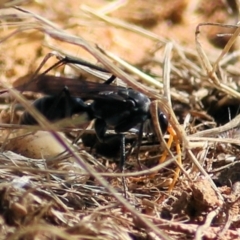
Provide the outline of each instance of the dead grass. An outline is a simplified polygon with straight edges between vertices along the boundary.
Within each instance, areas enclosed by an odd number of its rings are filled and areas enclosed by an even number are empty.
[[[34,99],[35,95],[22,95],[14,89],[10,90],[11,95],[38,119],[40,127],[19,129],[17,112],[15,120],[10,118],[7,109],[9,105],[9,94],[1,95],[1,117],[0,196],[0,239],[235,239],[239,239],[239,148],[239,116],[235,117],[239,110],[239,68],[238,64],[239,52],[234,50],[240,30],[237,25],[201,24],[196,27],[195,44],[197,49],[173,38],[171,33],[166,37],[152,31],[125,21],[126,15],[121,19],[121,11],[114,13],[120,6],[113,4],[97,6],[99,3],[92,1],[92,7],[81,5],[81,12],[68,13],[72,3],[66,4],[65,10],[60,6],[32,3],[23,8],[11,8],[1,9],[1,41],[2,53],[1,60],[4,66],[1,76],[1,84],[5,89],[17,78],[35,70],[50,48],[59,54],[75,56],[75,52],[92,62],[96,61],[120,79],[120,83],[142,92],[157,104],[168,117],[170,123],[176,132],[176,140],[180,142],[182,150],[182,165],[178,166],[176,162],[177,155],[174,146],[169,150],[168,159],[164,164],[156,165],[165,146],[141,146],[140,160],[144,170],[139,171],[134,151],[129,157],[124,175],[119,173],[117,164],[105,158],[88,153],[82,145],[73,145],[65,136],[58,132],[60,127],[50,123],[35,110],[26,98]],[[7,150],[13,150],[19,142],[23,143],[23,135],[35,136],[38,128],[50,131],[52,139],[61,146],[48,156],[38,142],[35,147],[40,159],[32,158],[33,139],[24,144],[26,156],[18,149],[17,154]],[[221,34],[230,29],[232,33],[225,47],[219,50],[204,44],[202,33],[209,26],[222,27]],[[181,170],[179,178],[171,192],[167,191],[177,167]],[[186,21],[184,11],[190,4],[182,0],[180,21]],[[77,136],[76,129],[65,129],[69,137]],[[138,15],[133,15],[131,22],[142,24]],[[64,69],[72,74],[79,75],[79,70],[74,67],[74,71]],[[86,30],[81,36],[77,31],[80,27]],[[7,55],[3,52],[15,47],[17,51],[11,51]],[[122,176],[125,177],[127,189],[123,186]],[[90,25],[96,32],[87,31]],[[66,149],[65,155],[60,154],[62,149]],[[153,179],[149,175],[158,172]],[[154,21],[150,19],[152,29]],[[64,70],[54,70],[58,73]],[[230,121],[228,111],[231,115]]]

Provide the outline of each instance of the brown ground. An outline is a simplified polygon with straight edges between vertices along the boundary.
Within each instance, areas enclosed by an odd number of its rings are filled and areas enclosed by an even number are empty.
[[[22,1],[21,8],[50,21],[58,27],[54,28],[35,15],[32,16],[19,10],[5,7],[12,1],[4,1],[0,3],[1,33],[0,72],[2,89],[12,85],[16,86],[22,83],[22,76],[34,73],[46,54],[53,50],[89,61],[102,66],[107,66],[100,58],[96,59],[90,51],[65,40],[57,35],[61,30],[83,39],[95,49],[96,45],[126,61],[157,81],[153,83],[146,82],[147,77],[126,69],[115,61],[110,60],[129,75],[125,78],[118,70],[114,72],[124,83],[145,93],[153,100],[159,100],[161,109],[167,116],[177,134],[170,152],[176,157],[175,146],[180,143],[182,151],[182,160],[181,169],[178,179],[174,183],[174,174],[180,170],[174,162],[156,170],[151,170],[158,162],[165,146],[149,144],[149,139],[144,139],[140,151],[140,159],[143,173],[139,173],[135,149],[126,162],[125,189],[116,161],[109,157],[102,157],[99,153],[110,155],[119,150],[119,146],[104,146],[97,142],[95,135],[85,135],[91,146],[80,144],[72,150],[70,142],[76,135],[76,127],[64,134],[43,132],[32,128],[19,129],[18,121],[22,111],[20,106],[15,104],[15,112],[10,111],[9,106],[13,106],[13,98],[7,93],[1,94],[1,113],[0,200],[0,239],[152,239],[240,239],[239,182],[239,121],[233,119],[239,113],[239,63],[238,40],[234,37],[235,42],[220,60],[213,70],[206,64],[207,60],[214,65],[236,28],[211,25],[201,27],[199,40],[207,58],[202,56],[195,40],[196,26],[201,23],[237,24],[239,15],[237,1],[193,1],[181,0],[161,1],[153,0],[109,1],[99,0],[77,1]],[[162,98],[163,89],[158,82],[163,82],[165,92],[171,96],[172,108],[168,109],[166,100]],[[58,74],[78,74],[76,70],[60,68],[52,71]],[[31,100],[41,95],[27,92],[24,96]],[[17,95],[18,101],[31,111],[29,105]],[[167,75],[162,75],[169,65],[167,59],[171,64],[171,68]],[[20,32],[10,38],[4,39],[16,30]],[[55,156],[67,148],[67,155]],[[168,76],[170,80],[170,90],[166,89]],[[50,66],[55,60],[51,59],[44,67]],[[43,120],[42,124],[46,129],[50,126]],[[59,139],[63,139],[65,146],[61,144]],[[126,137],[131,141],[129,132]],[[30,30],[19,31],[27,27]],[[141,88],[141,83],[148,87]],[[109,21],[102,19],[107,16]],[[171,161],[169,153],[167,157]]]

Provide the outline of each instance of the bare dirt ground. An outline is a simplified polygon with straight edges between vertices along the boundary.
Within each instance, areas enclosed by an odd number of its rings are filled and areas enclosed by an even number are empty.
[[[59,54],[80,58],[109,70],[118,78],[117,84],[130,87],[146,94],[152,101],[152,107],[156,103],[167,117],[175,134],[171,148],[167,151],[159,135],[160,144],[144,136],[139,153],[140,169],[137,159],[137,147],[130,150],[135,134],[126,132],[126,147],[129,152],[123,174],[119,168],[119,144],[99,144],[91,125],[75,146],[71,143],[86,125],[77,126],[71,121],[65,121],[63,126],[58,123],[53,125],[41,118],[40,114],[32,112],[42,126],[30,127],[19,125],[19,120],[24,108],[34,111],[30,104],[33,100],[42,96],[30,87],[22,94],[16,91],[2,92],[0,100],[0,124],[1,144],[0,167],[0,239],[132,239],[240,239],[240,195],[239,106],[240,102],[239,85],[239,54],[238,1],[223,1],[152,0],[114,1],[95,0],[81,1],[71,0],[65,1],[0,1],[1,34],[0,39],[0,81],[2,89],[20,86],[31,79],[34,73],[47,54],[54,51]],[[82,81],[101,81],[112,75],[95,76],[72,65],[51,70],[49,74],[78,78]],[[57,61],[53,56],[42,68],[41,73]],[[171,136],[170,130],[163,136],[167,143]],[[164,163],[160,160],[165,148],[167,155]]]

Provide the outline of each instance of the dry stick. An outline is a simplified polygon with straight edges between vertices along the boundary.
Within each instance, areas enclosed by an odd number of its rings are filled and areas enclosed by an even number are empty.
[[[221,133],[228,131],[237,127],[239,127],[240,123],[240,115],[237,115],[236,117],[229,122],[222,126],[218,127],[203,131],[190,135],[189,137],[198,137],[215,136],[220,134]]]
[[[236,195],[235,195],[235,199],[232,201],[228,202],[229,199],[225,199],[227,200],[226,206],[227,204],[227,214],[226,218],[227,220],[224,225],[220,232],[219,230],[218,237],[220,239],[224,239],[224,235],[226,235],[226,234],[229,229],[231,225],[234,221],[234,217],[235,218],[237,217],[235,216],[239,214],[235,212],[239,212],[239,203],[240,197]],[[236,194],[233,189],[232,190],[231,194]]]
[[[148,218],[152,219],[152,221],[156,224],[162,229],[164,229],[170,231],[179,233],[179,232],[193,235],[194,233],[195,235],[198,228],[200,226],[196,224],[187,224],[180,222],[176,222],[154,217],[148,216]],[[216,233],[220,231],[221,229],[221,227],[216,227],[210,226],[204,233],[204,239],[217,239]],[[227,233],[230,238],[226,238],[228,239],[239,239],[239,234],[237,230],[227,230],[226,234],[225,232],[225,237]]]
[[[228,50],[236,39],[240,32],[240,28],[238,26],[226,25],[233,27],[238,28],[230,39],[229,44],[227,44],[219,58],[217,60],[213,68],[206,54],[203,49],[199,40],[200,28],[202,26],[209,25],[214,25],[209,23],[202,23],[197,26],[195,36],[195,41],[197,50],[199,54],[201,63],[204,69],[206,70],[208,79],[212,85],[213,83],[215,87],[221,91],[226,93],[233,97],[238,98],[240,99],[240,93],[236,91],[228,86],[220,82],[215,71],[217,65],[221,59],[223,55],[225,55],[227,50]],[[220,25],[218,24],[214,24],[215,25]]]
[[[167,43],[166,39],[162,38],[158,35],[148,31],[142,28],[132,24],[127,23],[121,20],[109,17],[97,11],[96,11],[89,7],[85,5],[82,5],[80,9],[85,12],[91,15],[92,16],[97,18],[105,22],[110,25],[114,26],[115,27],[122,28],[129,31],[134,32],[138,34],[153,40],[156,41],[160,42],[164,44]]]
[[[15,0],[11,1],[7,0],[2,0],[0,4],[0,8],[9,8],[15,6],[15,5],[19,5],[23,3],[29,1],[27,0]]]
[[[216,186],[209,174],[208,174],[196,158],[190,149],[186,149],[187,154],[188,154],[193,161],[194,163],[200,171],[206,178],[210,183],[212,188],[213,188],[220,200],[223,201],[224,199],[219,190]]]
[[[193,161],[194,163],[203,174],[210,182],[213,188],[217,193],[217,194],[222,201],[223,198],[220,193],[216,186],[210,177],[203,168],[195,157],[191,151],[192,150],[187,149],[187,152]],[[187,136],[183,135],[183,139]],[[185,139],[185,143],[189,140]],[[170,50],[171,49],[167,50],[170,51]]]
[[[202,145],[203,143],[201,142],[205,142],[208,141],[206,142],[219,143],[228,143],[233,144],[240,145],[240,139],[227,138],[223,137],[218,138],[212,137],[196,137],[191,135],[187,137],[189,138],[188,139],[192,141],[199,141],[197,142],[191,142],[191,146],[192,148],[197,147],[203,146]]]
[[[55,52],[51,52],[47,54],[41,62],[40,64],[34,73],[31,77],[31,79],[34,79],[35,78],[46,63],[48,60],[54,56],[56,56],[56,53]],[[59,62],[56,63],[42,73],[41,74],[43,75],[50,71],[52,69],[59,66]]]
[[[97,48],[105,55],[111,59],[115,61],[130,72],[135,74],[139,76],[140,78],[144,79],[145,82],[149,85],[151,85],[159,89],[162,89],[164,85],[159,81],[158,81],[150,76],[144,73],[138,69],[131,65],[126,62],[119,57],[113,54],[102,49],[98,46]]]
[[[170,41],[169,43],[167,43],[164,50],[163,70],[163,78],[164,94],[165,98],[166,98],[169,105],[172,110],[172,105],[170,91],[170,81],[171,63],[171,56],[173,45]],[[179,173],[179,168],[177,168],[175,178],[178,177]],[[177,162],[177,161],[178,160],[174,161]],[[170,152],[170,149],[169,150]]]
[[[116,62],[127,70],[132,73],[137,75],[138,76],[145,82],[149,85],[158,88],[162,89],[164,86],[160,81],[156,81],[155,79],[148,75],[144,73],[138,69],[112,53],[106,51],[98,47],[98,49],[100,49],[102,53],[115,62]],[[177,92],[175,91],[170,91],[170,94],[172,98],[177,99],[184,103],[189,104],[189,100],[185,97],[185,98]]]
[[[171,97],[170,90],[170,83],[171,63],[171,55],[173,47],[173,46],[172,42],[168,42],[170,43],[167,43],[164,50],[163,59],[163,78],[164,92],[164,96],[165,96],[170,107],[172,109]],[[178,138],[177,140],[175,135],[173,136],[172,137],[177,141],[176,143],[178,156],[179,155],[175,161],[175,162],[178,166],[175,170],[174,177],[169,189],[171,190],[173,188],[177,181],[179,177],[180,173],[180,167],[181,169],[183,168],[182,163],[182,159],[180,145]],[[170,149],[167,148],[168,152],[170,152]],[[189,178],[187,174],[186,176]],[[186,174],[185,170],[184,173]]]
[[[197,240],[202,240],[202,238],[205,234],[203,233],[206,232],[211,225],[211,224],[213,220],[219,213],[221,209],[221,207],[218,207],[218,208],[210,212],[207,216],[204,224],[198,227],[196,232],[195,237],[194,239]]]
[[[164,55],[163,66],[163,78],[164,96],[165,96],[170,107],[172,108],[171,96],[170,85],[170,81],[171,63],[171,55],[173,47],[173,46],[172,42],[168,42],[165,47],[163,55]]]
[[[169,159],[168,161],[160,164],[150,169],[135,172],[123,173],[118,173],[104,172],[98,173],[99,176],[106,177],[124,177],[122,176],[129,177],[133,177],[145,175],[149,174],[154,173],[164,168],[165,168],[175,160],[173,159]],[[68,175],[70,173],[67,171],[56,170],[48,169],[36,169],[29,167],[21,167],[21,170],[24,171],[34,172],[45,173],[60,174],[64,175]],[[10,166],[0,165],[0,169],[9,169],[18,170],[18,167],[12,166]],[[89,173],[88,172],[80,171],[75,170],[74,173],[76,176],[81,175],[89,175]]]
[[[62,227],[61,229],[57,226],[44,224],[34,223],[32,223],[19,230],[10,235],[12,236],[8,236],[8,240],[25,239],[27,238],[26,235],[29,234],[29,236],[33,236],[34,234],[44,232],[48,237],[50,233],[51,235],[52,233],[51,239],[57,239],[55,238],[64,239],[69,239],[73,240],[84,239],[89,239],[89,236],[83,235],[74,235],[71,233],[67,233]]]
[[[169,154],[172,158],[165,162],[168,163],[169,163],[170,160],[174,159],[175,163],[178,167],[176,176],[179,174],[179,169],[183,170],[182,171],[190,181],[192,181],[191,180],[186,172],[183,168],[181,164],[177,161],[178,155],[174,157],[173,154],[168,147],[166,141],[163,139],[163,141],[165,148]],[[153,116],[153,121],[157,121],[156,120],[158,116],[158,110],[160,106],[159,105],[158,101],[153,101],[153,102],[150,107],[151,116]],[[158,139],[162,139],[163,138],[161,128],[160,128],[159,124],[154,123],[156,135],[157,135]],[[173,180],[172,185],[174,185],[174,181]],[[172,186],[170,186],[170,190],[171,189]],[[176,179],[177,177],[175,177],[175,178]]]
[[[172,49],[173,46],[171,42],[170,42],[166,44],[164,53],[163,70],[163,79],[164,95],[168,103],[170,108],[172,109],[171,99],[170,94],[170,73],[171,69],[170,65],[170,61]],[[157,130],[160,131],[161,135],[160,137],[159,135],[159,140],[163,140],[165,146],[165,150],[166,148],[172,157],[173,157],[173,155],[170,150],[171,149],[168,149],[167,145],[163,138],[161,130],[158,124]],[[156,108],[155,112],[157,110]]]
[[[112,25],[116,27],[124,28],[126,30],[136,33],[152,40],[164,43],[169,43],[166,39],[159,37],[159,35],[153,33],[140,27],[135,26],[118,19],[112,18],[105,15],[104,14],[94,10],[85,5],[83,5],[82,7],[81,5],[81,10],[105,22],[110,25]],[[122,60],[116,56],[110,53],[105,54],[110,56],[110,58],[114,59],[123,66],[127,69],[136,74],[137,74],[150,84],[153,84],[154,86],[162,88],[163,84],[138,70]],[[174,92],[170,95],[177,97],[177,93]]]
[[[114,1],[109,3],[105,5],[99,9],[98,8],[98,12],[100,12],[104,14],[110,13],[117,10],[118,9],[122,7],[127,4],[127,0],[116,0],[118,1]]]
[[[112,18],[105,15],[100,11],[96,11],[84,5],[81,8],[83,11],[107,23],[108,24],[118,28],[124,28],[124,29],[135,33],[143,36],[154,41],[162,42],[164,44],[168,42],[166,39],[161,38],[157,35],[149,31],[142,28],[138,27],[135,26],[118,19]],[[180,96],[178,92],[171,91],[171,96],[177,99],[180,97],[181,101],[187,104],[190,102],[185,98]],[[180,46],[175,43],[173,46],[179,50],[181,49],[181,46]],[[189,50],[189,54],[196,56],[197,55],[193,51]],[[190,61],[185,57],[185,61],[192,65],[192,62]],[[143,79],[147,81],[151,77],[147,76],[146,79],[144,77]],[[200,68],[194,67],[194,69],[198,69]],[[142,73],[139,75],[141,76],[144,74]],[[125,65],[126,69],[128,69]],[[129,64],[126,65],[130,66]],[[180,53],[180,51],[177,52]],[[132,66],[131,69],[133,68]]]
[[[236,50],[238,51],[235,51],[226,56],[224,56],[224,58],[219,61],[219,66],[222,66],[227,64],[231,64],[231,61],[236,60],[238,60],[240,56],[240,50]]]
[[[213,70],[211,71],[216,72],[217,69],[222,58],[228,53],[238,37],[239,37],[240,29],[238,24],[236,24],[238,25],[233,28],[237,28],[235,32],[234,33],[228,41],[223,50],[218,58],[215,62],[213,66]],[[228,25],[223,25],[224,27],[228,27]],[[232,27],[231,24],[230,26]]]

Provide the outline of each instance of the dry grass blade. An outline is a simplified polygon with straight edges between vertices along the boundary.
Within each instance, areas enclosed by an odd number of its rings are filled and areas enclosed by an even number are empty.
[[[91,15],[100,19],[107,23],[112,25],[116,27],[120,27],[130,31],[144,36],[153,40],[158,41],[164,43],[166,43],[166,40],[155,34],[144,29],[119,20],[117,20],[107,16],[104,14],[97,12],[85,5],[81,5],[81,10]]]
[[[204,23],[206,24],[199,24],[196,29],[195,38],[196,45],[202,65],[207,73],[208,80],[211,80],[211,84],[214,84],[215,87],[221,91],[222,91],[231,96],[236,98],[240,98],[240,94],[236,91],[228,86],[224,84],[219,80],[215,71],[216,71],[216,67],[217,65],[220,61],[223,56],[228,52],[234,41],[235,41],[239,34],[240,29],[236,26],[238,28],[230,39],[228,44],[227,44],[219,58],[216,61],[213,68],[206,54],[203,49],[199,40],[200,28],[201,26],[210,25],[214,25],[209,23]]]
[[[0,8],[9,8],[14,6],[23,4],[24,3],[28,2],[28,0],[2,0],[0,4]]]
[[[164,95],[166,98],[170,107],[172,108],[171,98],[170,95],[171,95],[170,88],[170,81],[171,63],[171,54],[173,46],[174,45],[170,42],[171,43],[166,44],[164,55],[163,70],[163,79],[164,91]]]
[[[209,130],[202,131],[198,133],[193,134],[192,136],[194,137],[198,137],[215,136],[224,132],[226,132],[232,129],[239,127],[240,121],[240,115],[238,115],[230,121],[224,125],[216,128],[213,128]]]
[[[119,56],[114,55],[113,53],[107,52],[102,49],[98,48],[102,53],[111,59],[117,62],[118,64],[131,73],[135,74],[141,78],[144,82],[147,85],[154,86],[158,89],[162,89],[163,88],[163,84],[161,82],[157,81],[153,78],[134,67],[118,57]]]
[[[207,230],[208,230],[211,225],[213,220],[219,213],[221,209],[222,208],[217,208],[219,209],[216,209],[208,214],[208,215],[205,222],[202,226],[199,226],[196,232],[195,237],[194,239],[198,240],[202,239],[202,237]]]

